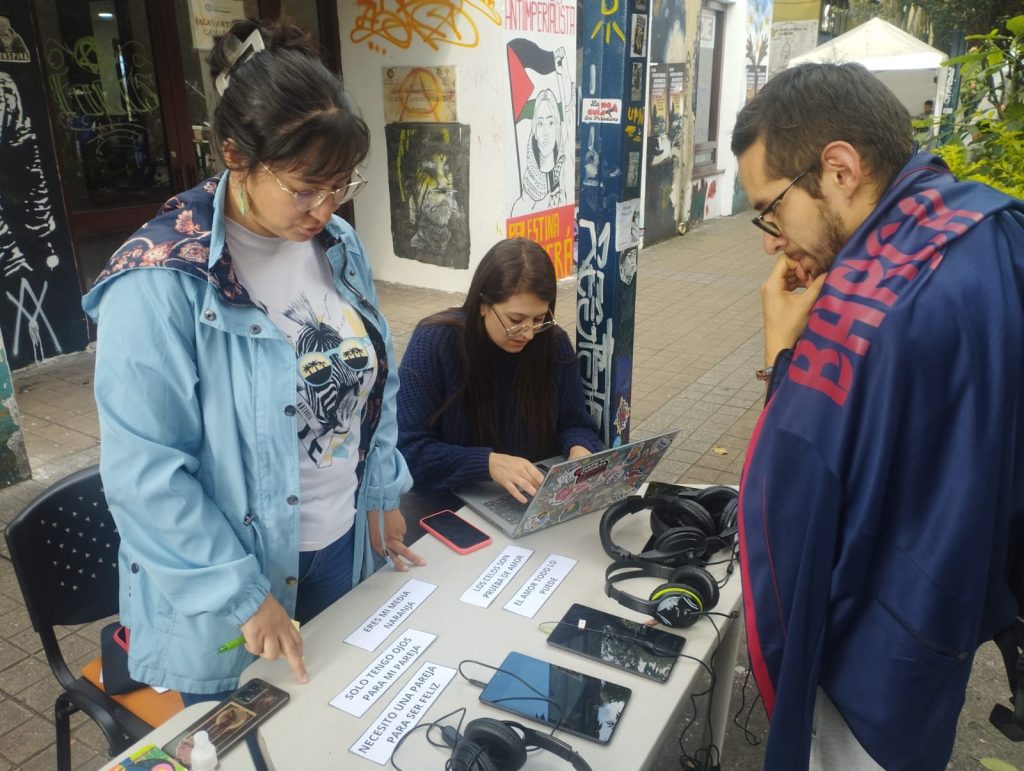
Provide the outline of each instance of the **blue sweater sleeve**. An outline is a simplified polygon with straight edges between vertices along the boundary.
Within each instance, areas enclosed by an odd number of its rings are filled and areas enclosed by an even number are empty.
[[[439,408],[461,385],[461,367],[458,328],[441,325],[418,326],[412,334],[401,363],[398,402],[399,449],[407,462],[416,486],[432,490],[448,490],[461,484],[490,480],[488,461],[492,448],[467,445],[462,444],[451,421],[431,421]]]
[[[556,327],[552,332],[557,335],[556,350],[556,373],[558,388],[558,401],[557,430],[559,449],[563,455],[568,455],[570,448],[577,445],[585,447],[593,452],[602,449],[604,444],[599,434],[596,421],[587,408],[582,380],[576,355],[566,333],[560,328]]]

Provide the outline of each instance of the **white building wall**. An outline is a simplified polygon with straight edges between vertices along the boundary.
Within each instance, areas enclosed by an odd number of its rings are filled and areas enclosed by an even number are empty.
[[[347,90],[358,106],[370,129],[371,149],[365,172],[370,184],[355,202],[356,226],[370,256],[375,279],[450,291],[466,291],[473,271],[487,249],[504,236],[507,211],[503,174],[506,166],[503,126],[509,102],[508,74],[505,59],[505,34],[501,23],[495,23],[483,13],[467,12],[476,36],[475,46],[455,45],[447,40],[433,39],[433,46],[413,34],[404,46],[395,44],[378,35],[352,34],[357,20],[366,12],[360,3],[338,2],[343,71]],[[396,256],[393,246],[387,146],[385,136],[383,69],[389,66],[429,67],[453,64],[456,68],[457,122],[470,126],[469,221],[470,255],[468,269],[452,269]],[[473,32],[469,27],[463,27],[463,33]]]
[[[718,195],[708,203],[714,205],[708,216],[714,217],[732,214],[738,172],[736,160],[730,149],[733,129],[737,114],[745,102],[747,77],[747,61],[745,53],[747,33],[747,0],[740,0],[728,7],[725,20],[724,49],[722,60],[722,75],[719,110],[718,142],[718,167],[724,172],[719,176]]]

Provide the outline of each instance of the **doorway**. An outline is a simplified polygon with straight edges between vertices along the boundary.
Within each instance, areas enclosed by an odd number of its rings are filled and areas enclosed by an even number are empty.
[[[114,250],[176,193],[189,188],[221,170],[211,143],[210,120],[214,90],[209,78],[206,59],[212,40],[193,33],[191,12],[198,0],[33,0],[40,50],[66,209],[77,254],[82,292],[88,290]],[[229,18],[290,16],[320,39],[326,63],[337,70],[338,33],[335,0],[319,0],[314,4],[276,0],[220,0]]]

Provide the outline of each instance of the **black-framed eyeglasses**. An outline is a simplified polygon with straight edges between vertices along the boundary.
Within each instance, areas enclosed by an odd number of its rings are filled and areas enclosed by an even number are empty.
[[[488,307],[494,312],[495,316],[505,331],[508,338],[514,338],[523,335],[532,330],[533,334],[537,334],[553,327],[555,322],[549,309],[544,321],[535,324],[531,323],[521,323],[510,326],[506,322],[497,311],[493,304],[488,303]]]
[[[333,197],[334,209],[355,198],[367,184],[367,180],[362,176],[358,169],[353,170],[351,179],[346,185],[334,190],[315,189],[302,191],[295,191],[285,186],[273,171],[261,161],[260,165],[270,174],[281,189],[292,197],[296,209],[301,212],[307,212],[319,206],[329,197]]]
[[[774,237],[778,237],[782,236],[782,231],[776,223],[766,220],[765,217],[773,213],[779,205],[788,191],[802,178],[812,170],[808,169],[792,179],[780,193],[752,219],[753,224],[763,231]]]

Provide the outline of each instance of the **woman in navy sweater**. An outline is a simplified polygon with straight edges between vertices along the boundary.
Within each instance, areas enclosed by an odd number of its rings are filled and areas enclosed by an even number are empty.
[[[575,459],[603,447],[594,420],[585,406],[583,388],[575,353],[565,332],[555,324],[556,278],[549,256],[540,245],[526,239],[506,239],[493,246],[480,262],[463,305],[431,316],[421,321],[412,335],[401,364],[398,403],[399,447],[419,488],[440,493],[469,482],[495,480],[523,503],[544,478],[532,462],[560,454]]]

